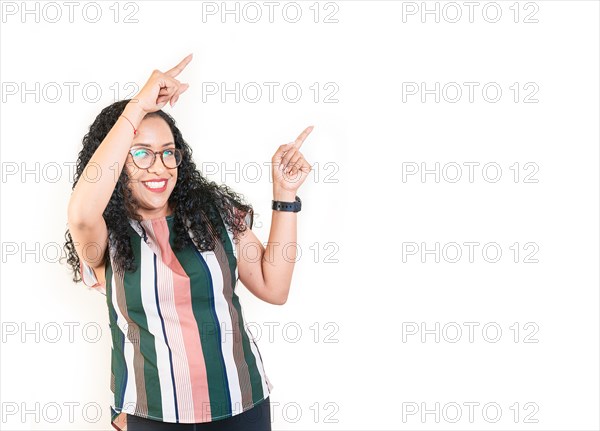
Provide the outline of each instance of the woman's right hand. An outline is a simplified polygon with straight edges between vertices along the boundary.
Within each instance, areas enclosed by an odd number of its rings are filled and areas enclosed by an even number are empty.
[[[183,84],[174,77],[180,74],[192,59],[193,54],[189,54],[177,65],[165,73],[155,69],[146,83],[143,87],[131,101],[130,103],[138,103],[140,108],[146,113],[150,113],[160,110],[170,101],[171,107],[173,107],[181,94],[189,88],[189,84]]]

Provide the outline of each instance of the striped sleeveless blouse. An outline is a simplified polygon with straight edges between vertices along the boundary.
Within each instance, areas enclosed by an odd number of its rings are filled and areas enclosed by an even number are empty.
[[[238,279],[237,254],[231,229],[223,223],[215,227],[219,238],[214,251],[200,252],[192,243],[179,251],[174,251],[174,215],[139,222],[129,219],[129,228],[137,270],[120,276],[112,271],[114,250],[110,247],[110,261],[105,266],[106,284],[98,283],[93,268],[81,259],[82,283],[105,294],[108,308],[111,337],[111,373],[110,386],[114,396],[111,406],[111,425],[118,430],[126,430],[126,414],[172,423],[200,423],[222,419],[242,413],[268,397],[273,387],[265,372],[260,352],[254,338],[246,326],[241,304],[235,290]],[[253,225],[250,213],[246,218],[248,229]]]

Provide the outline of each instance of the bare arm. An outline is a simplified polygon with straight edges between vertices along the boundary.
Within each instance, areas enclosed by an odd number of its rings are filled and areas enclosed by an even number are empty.
[[[68,216],[69,224],[75,226],[84,224],[92,225],[103,222],[102,215],[110,199],[126,161],[128,152],[134,136],[132,126],[124,117],[120,117],[94,153],[78,181],[71,195],[68,208]],[[146,114],[137,103],[129,102],[123,113],[133,124],[137,128]]]
[[[266,249],[261,243],[253,232],[249,228],[240,237],[240,241],[237,246],[239,280],[258,298],[273,304],[282,305],[287,301],[297,254],[297,213],[273,210],[269,238]],[[274,191],[274,200],[293,202],[298,188],[303,182],[312,168],[298,150],[313,128],[309,127],[298,137],[294,143],[280,146],[278,150],[273,157]]]
[[[95,269],[100,269],[103,263],[103,259],[107,245],[108,233],[105,221],[102,215],[111,197],[126,160],[133,136],[132,126],[123,116],[119,118],[95,152],[80,177],[71,195],[68,207],[68,225],[78,256]],[[124,110],[124,114],[137,127],[145,114],[138,105],[130,102]],[[102,274],[98,274],[98,278],[103,278]]]
[[[297,213],[273,210],[269,239],[266,249],[255,234],[249,227],[240,237],[240,241],[237,245],[238,269],[240,280],[255,296],[266,302],[277,305],[283,305],[287,300],[291,284],[292,275],[296,259]],[[273,199],[284,201],[294,201],[295,195],[278,194]]]

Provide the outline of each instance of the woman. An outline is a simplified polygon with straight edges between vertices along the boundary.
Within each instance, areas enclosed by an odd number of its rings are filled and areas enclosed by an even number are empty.
[[[68,209],[67,251],[69,264],[73,267],[74,279],[106,294],[112,345],[111,366],[111,389],[115,396],[111,409],[111,423],[116,430],[182,431],[195,430],[271,430],[269,395],[273,387],[266,376],[258,347],[245,325],[239,299],[234,290],[238,279],[257,297],[271,304],[284,305],[288,296],[295,259],[295,243],[300,200],[295,193],[312,169],[298,150],[312,129],[308,128],[292,143],[280,146],[272,157],[273,209],[269,241],[266,249],[252,231],[253,210],[241,197],[226,186],[207,181],[195,167],[191,151],[171,116],[160,110],[169,102],[172,107],[189,86],[175,79],[192,59],[191,54],[166,73],[155,70],[134,99],[119,101],[103,109],[84,138]]]

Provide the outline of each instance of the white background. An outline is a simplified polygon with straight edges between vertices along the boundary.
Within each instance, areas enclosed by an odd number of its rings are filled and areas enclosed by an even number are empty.
[[[278,146],[293,140],[308,124],[316,127],[300,150],[319,176],[309,177],[298,192],[304,203],[298,218],[298,239],[303,253],[295,268],[291,293],[284,307],[263,303],[238,284],[246,320],[264,329],[258,343],[273,390],[271,398],[274,430],[399,430],[599,430],[599,205],[599,5],[596,1],[478,2],[470,23],[468,4],[458,3],[373,1],[297,2],[303,16],[293,24],[294,7],[280,2],[270,23],[266,3],[258,2],[263,18],[252,24],[255,8],[240,17],[203,14],[201,1],[98,2],[103,16],[94,24],[95,9],[81,10],[90,2],[79,2],[69,23],[68,7],[57,1],[62,18],[53,23],[57,8],[42,2],[27,2],[27,8],[41,12],[21,17],[22,2],[3,2],[0,36],[1,122],[1,380],[2,430],[110,430],[110,344],[105,297],[71,281],[70,268],[55,261],[66,231],[66,210],[72,186],[70,167],[76,160],[84,134],[104,106],[130,95],[127,82],[143,85],[153,69],[167,70],[192,51],[195,57],[178,79],[191,85],[174,108],[167,107],[192,148],[197,165],[216,163],[222,170],[208,177],[245,195],[258,214],[254,231],[263,242],[268,241],[272,194],[267,165]],[[271,104],[266,89],[258,103],[202,95],[204,83],[280,83]],[[407,82],[447,90],[425,96],[402,94]],[[286,83],[297,83],[304,92],[297,104],[284,100],[280,90]],[[254,182],[255,169],[237,178],[230,172],[238,161],[240,167],[262,164],[262,179]],[[503,90],[497,102],[484,99],[481,89],[489,83]],[[81,88],[90,83],[102,90],[97,102],[83,96]],[[433,170],[438,162],[440,175],[406,175],[411,166]],[[498,245],[503,255],[495,264],[493,248],[482,254],[485,245]],[[465,243],[478,243],[471,263]],[[471,103],[464,82],[476,83]],[[317,104],[311,86],[316,83],[321,87]],[[335,104],[323,101],[336,87]],[[420,16],[424,6],[441,14]],[[454,166],[462,167],[462,176],[456,183]],[[501,177],[494,182],[494,165],[501,168]],[[534,88],[536,103],[524,103]],[[452,262],[458,243],[463,257]],[[453,104],[456,85],[464,92]],[[78,84],[70,97],[67,82]],[[435,330],[421,340],[421,329]],[[472,182],[466,163],[474,163]],[[468,403],[476,403],[470,421]],[[513,83],[521,89],[516,101]],[[471,342],[467,325],[475,328]],[[452,23],[458,9],[463,17]]]

